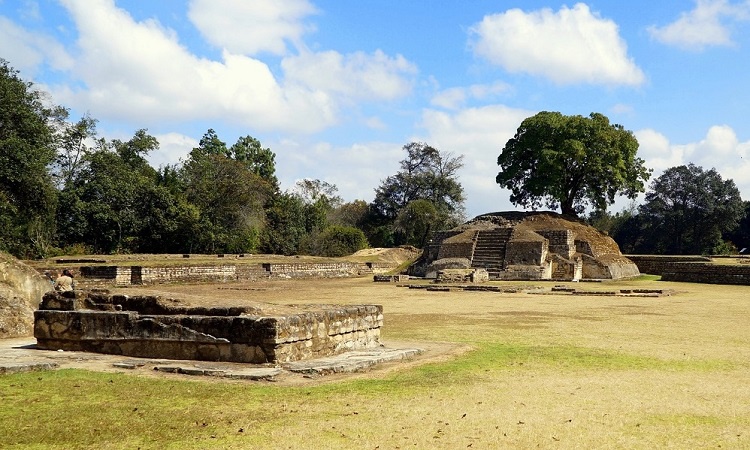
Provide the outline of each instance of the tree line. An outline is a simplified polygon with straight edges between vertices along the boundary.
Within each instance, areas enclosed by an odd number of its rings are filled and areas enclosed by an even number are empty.
[[[433,230],[455,226],[463,220],[464,192],[456,173],[462,166],[462,158],[441,152],[425,143],[413,142],[404,146],[405,155],[398,172],[382,181],[371,203],[360,200],[344,202],[334,185],[318,179],[299,180],[294,188],[283,192],[276,176],[275,153],[249,134],[228,145],[210,128],[183,161],[157,168],[151,167],[145,157],[159,148],[159,141],[145,129],[137,130],[129,141],[103,139],[96,134],[97,119],[86,115],[73,122],[67,108],[48,105],[45,94],[26,81],[5,61],[0,59],[0,249],[26,259],[66,254],[154,253],[240,253],[307,254],[338,257],[369,246],[423,245]]]
[[[463,222],[465,195],[457,176],[464,159],[421,142],[406,143],[398,172],[380,181],[372,201],[343,201],[335,185],[316,179],[303,179],[284,192],[277,179],[275,153],[249,134],[228,145],[210,128],[181,162],[153,169],[145,157],[159,148],[158,140],[141,128],[128,141],[98,137],[96,119],[87,115],[73,122],[67,108],[48,104],[46,96],[0,58],[0,250],[28,259],[67,254],[154,253],[255,253],[342,256],[366,247],[424,246],[435,231],[449,229]],[[612,236],[625,253],[704,254],[729,253],[750,245],[750,202],[743,202],[733,180],[723,180],[718,172],[689,164],[668,169],[652,182],[643,202],[613,215],[606,210],[619,194],[634,199],[645,190],[652,171],[637,157],[638,143],[632,132],[596,112],[585,118],[544,111],[524,120],[499,154],[497,183],[511,192],[510,202],[525,208],[560,208],[564,215],[579,216]]]

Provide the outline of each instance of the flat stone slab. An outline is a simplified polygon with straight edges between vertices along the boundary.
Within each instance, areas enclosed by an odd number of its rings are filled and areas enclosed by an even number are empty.
[[[160,365],[154,366],[154,370],[162,372],[173,373],[196,376],[207,376],[248,380],[272,380],[284,371],[280,368],[273,367],[227,368],[204,368],[192,366],[187,365],[168,365],[162,366]]]
[[[152,371],[193,376],[215,377],[242,380],[262,380],[271,381],[284,374],[297,374],[320,375],[339,373],[351,373],[366,370],[380,363],[410,359],[425,352],[418,348],[384,348],[354,350],[333,356],[284,364],[280,366],[265,364],[138,358],[74,351],[58,351],[44,350],[36,348],[34,338],[18,338],[14,339],[0,339],[0,375],[63,368],[79,368],[97,371]]]
[[[49,362],[26,362],[12,363],[2,362],[0,365],[0,375],[28,372],[50,370],[60,367],[57,363]]]
[[[304,361],[299,361],[282,365],[285,369],[295,373],[302,373],[323,375],[333,373],[349,373],[364,370],[380,363],[408,359],[423,353],[422,349],[415,348],[395,349],[380,348],[380,349],[352,351],[333,356]]]

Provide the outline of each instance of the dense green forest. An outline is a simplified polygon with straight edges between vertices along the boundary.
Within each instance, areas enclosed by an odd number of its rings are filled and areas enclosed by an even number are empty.
[[[423,245],[432,230],[451,227],[463,221],[463,189],[456,177],[463,160],[421,142],[404,145],[405,156],[398,172],[382,181],[371,204],[361,200],[343,202],[335,185],[316,179],[301,179],[294,188],[283,192],[276,177],[275,154],[250,135],[242,137],[229,146],[212,129],[207,130],[197,146],[178,164],[152,168],[145,157],[159,148],[159,142],[145,130],[137,130],[129,141],[109,140],[97,136],[96,118],[85,116],[74,122],[66,108],[46,104],[45,94],[26,81],[4,61],[0,60],[0,249],[22,258],[50,257],[58,254],[129,253],[262,253],[340,256],[370,246]]]
[[[66,108],[48,104],[46,94],[24,79],[5,61],[0,59],[0,249],[25,260],[66,254],[155,253],[261,253],[341,256],[369,246],[424,245],[433,231],[450,228],[464,221],[464,191],[457,177],[464,159],[420,142],[406,143],[399,170],[374,187],[374,200],[343,201],[334,185],[318,179],[302,179],[291,189],[283,191],[277,179],[275,153],[248,134],[229,146],[214,130],[208,129],[197,145],[181,163],[153,168],[145,157],[159,148],[159,142],[144,129],[136,130],[128,141],[104,139],[97,134],[97,120],[87,115],[74,120]],[[743,202],[732,180],[722,180],[718,173],[691,165],[671,168],[653,182],[644,203],[613,215],[603,209],[592,212],[586,219],[615,238],[625,252],[652,253],[729,253],[749,244],[750,202]],[[645,169],[638,163],[639,177],[646,178]]]

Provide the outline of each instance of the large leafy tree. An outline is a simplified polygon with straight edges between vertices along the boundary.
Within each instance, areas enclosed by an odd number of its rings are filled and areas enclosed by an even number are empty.
[[[263,148],[259,140],[250,136],[239,137],[236,143],[229,148],[228,152],[228,156],[233,159],[244,163],[248,169],[271,185],[274,189],[278,189],[279,183],[275,173],[275,154],[268,148]]]
[[[144,130],[138,130],[129,141],[113,140],[109,142],[103,139],[99,140],[95,149],[83,156],[82,167],[61,193],[57,217],[60,236],[64,242],[84,244],[94,251],[106,253],[125,251],[141,251],[146,250],[138,244],[138,236],[143,234],[144,224],[151,219],[152,211],[146,207],[152,203],[148,193],[154,193],[159,174],[146,162],[145,155],[159,147],[158,141]]]
[[[408,156],[400,162],[400,170],[394,175],[387,177],[376,190],[375,198],[371,206],[373,227],[372,238],[386,228],[396,232],[397,236],[393,243],[408,243],[419,245],[419,242],[410,242],[405,234],[400,232],[401,227],[394,227],[401,212],[412,202],[419,200],[430,202],[434,208],[433,229],[448,228],[463,221],[464,190],[458,179],[458,172],[463,165],[463,156],[456,157],[449,153],[442,153],[437,149],[425,143],[413,142],[403,146]],[[375,242],[387,239],[371,239]]]
[[[306,228],[308,234],[316,234],[321,231],[329,225],[329,218],[335,209],[343,203],[343,199],[338,194],[338,189],[336,185],[317,179],[303,179],[296,182],[293,194],[300,198],[304,206],[304,212]]]
[[[184,189],[187,200],[198,208],[200,215],[200,230],[191,243],[193,251],[218,252],[242,252],[255,251],[260,242],[260,232],[265,222],[265,209],[278,190],[272,153],[267,149],[262,149],[258,141],[249,137],[242,138],[230,149],[221,141],[213,130],[208,130],[179,172],[180,182]]]
[[[266,211],[267,225],[262,235],[261,248],[265,253],[289,255],[297,254],[307,234],[305,215],[305,205],[301,197],[292,193],[285,192],[273,197]]]
[[[421,247],[425,245],[430,234],[433,230],[433,225],[436,221],[438,214],[434,204],[428,200],[422,199],[418,199],[407,204],[400,212],[394,223],[394,228],[405,236],[407,242],[416,246]]]
[[[329,214],[329,220],[331,224],[345,226],[354,227],[362,229],[366,226],[366,222],[370,211],[368,203],[363,200],[353,200],[355,201],[343,203],[335,207],[333,211]]]
[[[591,113],[588,118],[579,115],[565,116],[558,112],[544,111],[522,121],[514,137],[507,142],[497,160],[500,170],[496,178],[498,184],[511,191],[511,202],[520,206],[535,209],[544,205],[554,209],[559,206],[563,214],[578,215],[589,205],[598,210],[604,210],[613,203],[618,194],[634,199],[642,191],[651,171],[644,166],[644,161],[637,157],[638,143],[633,134],[620,125],[610,123],[607,117],[598,113]]]
[[[61,109],[47,106],[43,100],[43,93],[35,89],[32,83],[23,81],[16,71],[8,65],[7,61],[0,59],[0,249],[8,251],[19,256],[39,256],[46,244],[46,230],[53,229],[56,192],[48,169],[55,159],[54,121],[65,112]]]
[[[693,164],[671,167],[652,182],[650,190],[646,195],[645,202],[639,209],[639,215],[644,226],[643,234],[649,238],[645,244],[655,253],[672,254],[706,254],[723,252],[725,246],[722,235],[736,229],[744,213],[744,205],[738,189],[732,179],[724,180],[715,169],[706,170]]]

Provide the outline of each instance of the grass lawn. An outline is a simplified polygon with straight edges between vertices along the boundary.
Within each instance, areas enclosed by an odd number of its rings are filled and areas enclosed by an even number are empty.
[[[385,308],[384,342],[458,342],[472,349],[457,356],[436,359],[424,364],[404,364],[396,369],[379,368],[362,375],[293,383],[222,381],[202,378],[154,377],[69,370],[0,376],[0,448],[121,449],[148,448],[390,449],[461,448],[750,448],[750,287],[668,283],[646,277],[628,282],[574,285],[585,289],[656,288],[677,290],[677,295],[661,298],[514,294],[481,292],[430,292],[374,283],[366,279],[315,280],[260,283],[255,291],[220,289],[215,285],[162,287],[175,294],[201,289],[206,296],[252,295],[252,300],[279,303],[380,303]]]

